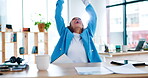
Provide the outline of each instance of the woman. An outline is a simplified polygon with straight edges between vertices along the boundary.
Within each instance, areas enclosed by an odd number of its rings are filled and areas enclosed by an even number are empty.
[[[65,2],[62,0],[58,0],[56,6],[55,18],[58,32],[60,36],[60,38],[57,44],[51,57],[51,64],[54,61],[63,54],[65,54],[75,63],[88,63],[97,62],[101,62],[101,60],[100,56],[99,56],[94,44],[92,38],[95,32],[96,26],[96,22],[97,20],[95,12],[93,8],[89,2],[88,0],[82,0],[82,1],[86,6],[86,10],[90,15],[90,19],[87,27],[85,30],[83,24],[80,18],[79,17],[75,17],[71,20],[70,25],[71,26],[65,27],[64,21],[61,15],[63,7],[62,8],[62,4]]]

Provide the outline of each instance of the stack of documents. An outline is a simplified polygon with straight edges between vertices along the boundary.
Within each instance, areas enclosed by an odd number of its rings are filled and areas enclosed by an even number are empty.
[[[0,65],[0,71],[6,72],[7,71],[23,71],[24,68],[25,70],[28,66],[28,64],[24,64],[26,63],[18,65],[17,63],[3,63],[1,64]]]
[[[78,74],[83,75],[96,75],[111,74],[115,74],[113,73],[120,74],[147,74],[148,72],[146,72],[134,67],[132,64],[128,64],[120,66],[106,67],[101,66],[103,67],[75,67],[75,68],[78,73]]]

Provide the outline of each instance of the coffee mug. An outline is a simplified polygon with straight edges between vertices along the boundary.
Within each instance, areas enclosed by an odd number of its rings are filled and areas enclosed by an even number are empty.
[[[49,66],[50,60],[49,55],[37,55],[36,58],[36,63],[38,70],[47,70]]]
[[[116,45],[115,48],[116,48],[116,52],[120,52],[121,50],[121,49],[120,45]]]

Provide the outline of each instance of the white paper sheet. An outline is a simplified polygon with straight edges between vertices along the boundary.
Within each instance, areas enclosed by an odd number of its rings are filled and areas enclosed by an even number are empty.
[[[115,73],[120,74],[144,74],[148,73],[148,72],[146,72],[134,67],[132,64],[128,64],[120,66],[109,67],[105,67]]]
[[[66,55],[64,54],[62,55],[57,59],[52,63],[73,63],[73,61]]]
[[[78,73],[78,74],[83,75],[94,75],[109,74],[114,74],[112,73],[121,74],[147,74],[148,72],[146,72],[134,67],[132,64],[128,64],[120,66],[106,67],[101,66],[103,67],[75,67],[75,68]]]
[[[75,68],[78,73],[78,74],[83,75],[96,75],[106,74],[110,74],[114,73],[110,71],[104,67],[75,67]]]

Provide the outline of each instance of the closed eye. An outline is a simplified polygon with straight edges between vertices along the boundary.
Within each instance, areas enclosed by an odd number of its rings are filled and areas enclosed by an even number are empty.
[[[81,20],[81,18],[74,18],[71,20]]]

